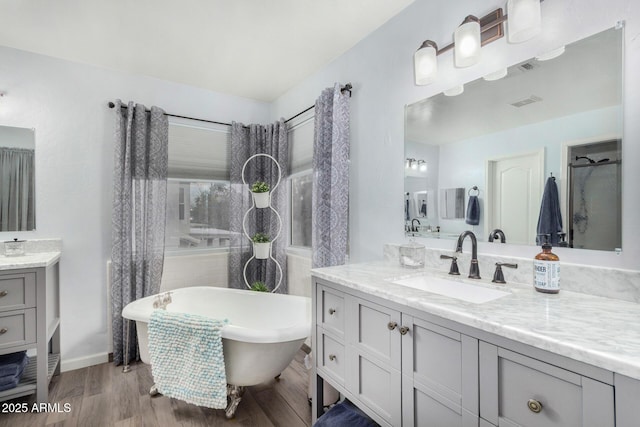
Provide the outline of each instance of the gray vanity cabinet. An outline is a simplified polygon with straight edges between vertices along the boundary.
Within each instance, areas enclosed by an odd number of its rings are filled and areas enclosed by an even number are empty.
[[[316,372],[369,414],[381,425],[400,426],[439,425],[469,427],[478,425],[478,340],[419,318],[415,314],[402,311],[369,295],[364,296],[354,291],[347,293],[316,282],[316,331],[314,345],[317,353]]]
[[[496,426],[564,427],[569,426],[597,427],[611,427],[615,426],[614,405],[614,390],[613,386],[491,344],[481,342],[479,347],[480,363],[480,414],[483,419]]]
[[[36,349],[38,356],[32,356],[17,387],[8,390],[0,391],[0,401],[3,401],[36,393],[37,403],[47,403],[49,382],[52,376],[60,372],[59,298],[58,293],[59,273],[57,261],[46,267],[0,270],[0,354],[5,354]]]

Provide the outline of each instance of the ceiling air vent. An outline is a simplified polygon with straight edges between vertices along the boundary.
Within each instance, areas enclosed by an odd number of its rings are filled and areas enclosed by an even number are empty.
[[[540,65],[535,64],[531,62],[525,62],[521,64],[516,67],[521,71],[525,72],[533,70],[533,69],[538,67]]]
[[[517,107],[522,107],[533,103],[542,101],[542,98],[541,98],[537,96],[533,95],[529,97],[513,103],[511,103],[512,106]]]

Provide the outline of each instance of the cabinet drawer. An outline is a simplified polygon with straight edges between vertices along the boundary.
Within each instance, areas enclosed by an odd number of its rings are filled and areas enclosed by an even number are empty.
[[[344,307],[345,307],[343,294],[339,292],[319,286],[317,299],[318,303],[317,312],[318,310],[318,322],[323,328],[332,332],[341,337],[344,335],[345,316]]]
[[[10,311],[27,308],[35,307],[36,299],[36,277],[35,273],[21,273],[17,274],[6,274],[0,275],[0,312]]]
[[[0,349],[21,345],[33,343],[36,341],[36,309],[27,309],[23,310],[2,313],[0,316]]]
[[[343,344],[338,341],[319,331],[318,335],[319,339],[319,352],[320,358],[318,366],[323,369],[337,381],[342,385],[344,384],[346,359],[345,361],[345,348]]]
[[[614,400],[613,387],[570,371],[497,347],[496,352],[495,365],[481,367],[481,416],[497,425],[542,427],[553,426],[614,426]],[[492,385],[491,380],[487,373],[494,369],[497,375],[496,382]]]

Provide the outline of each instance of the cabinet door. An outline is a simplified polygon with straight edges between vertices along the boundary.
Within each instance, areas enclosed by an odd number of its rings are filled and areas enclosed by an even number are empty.
[[[317,324],[321,326],[325,330],[330,332],[340,339],[343,339],[344,335],[345,312],[344,309],[344,293],[319,285],[317,288],[316,302],[317,318]]]
[[[478,344],[476,339],[461,334],[455,331],[403,314],[401,323],[407,332],[402,338],[403,408],[403,425],[465,426],[478,426],[478,421]]]
[[[347,318],[346,326],[347,356],[348,362],[346,376],[347,390],[353,394],[357,399],[389,424],[396,426],[401,425],[401,353],[400,312],[354,297],[346,296]]]
[[[597,381],[523,355],[482,342],[480,346],[480,413],[481,417],[498,426],[523,426],[538,427],[557,426],[614,427],[614,394],[612,386]]]

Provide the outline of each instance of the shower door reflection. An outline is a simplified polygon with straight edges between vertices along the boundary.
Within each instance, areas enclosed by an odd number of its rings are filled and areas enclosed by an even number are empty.
[[[610,141],[602,143],[574,147],[570,150],[569,179],[568,186],[569,192],[569,247],[602,250],[611,250],[621,247],[621,162],[619,154],[619,141]]]

